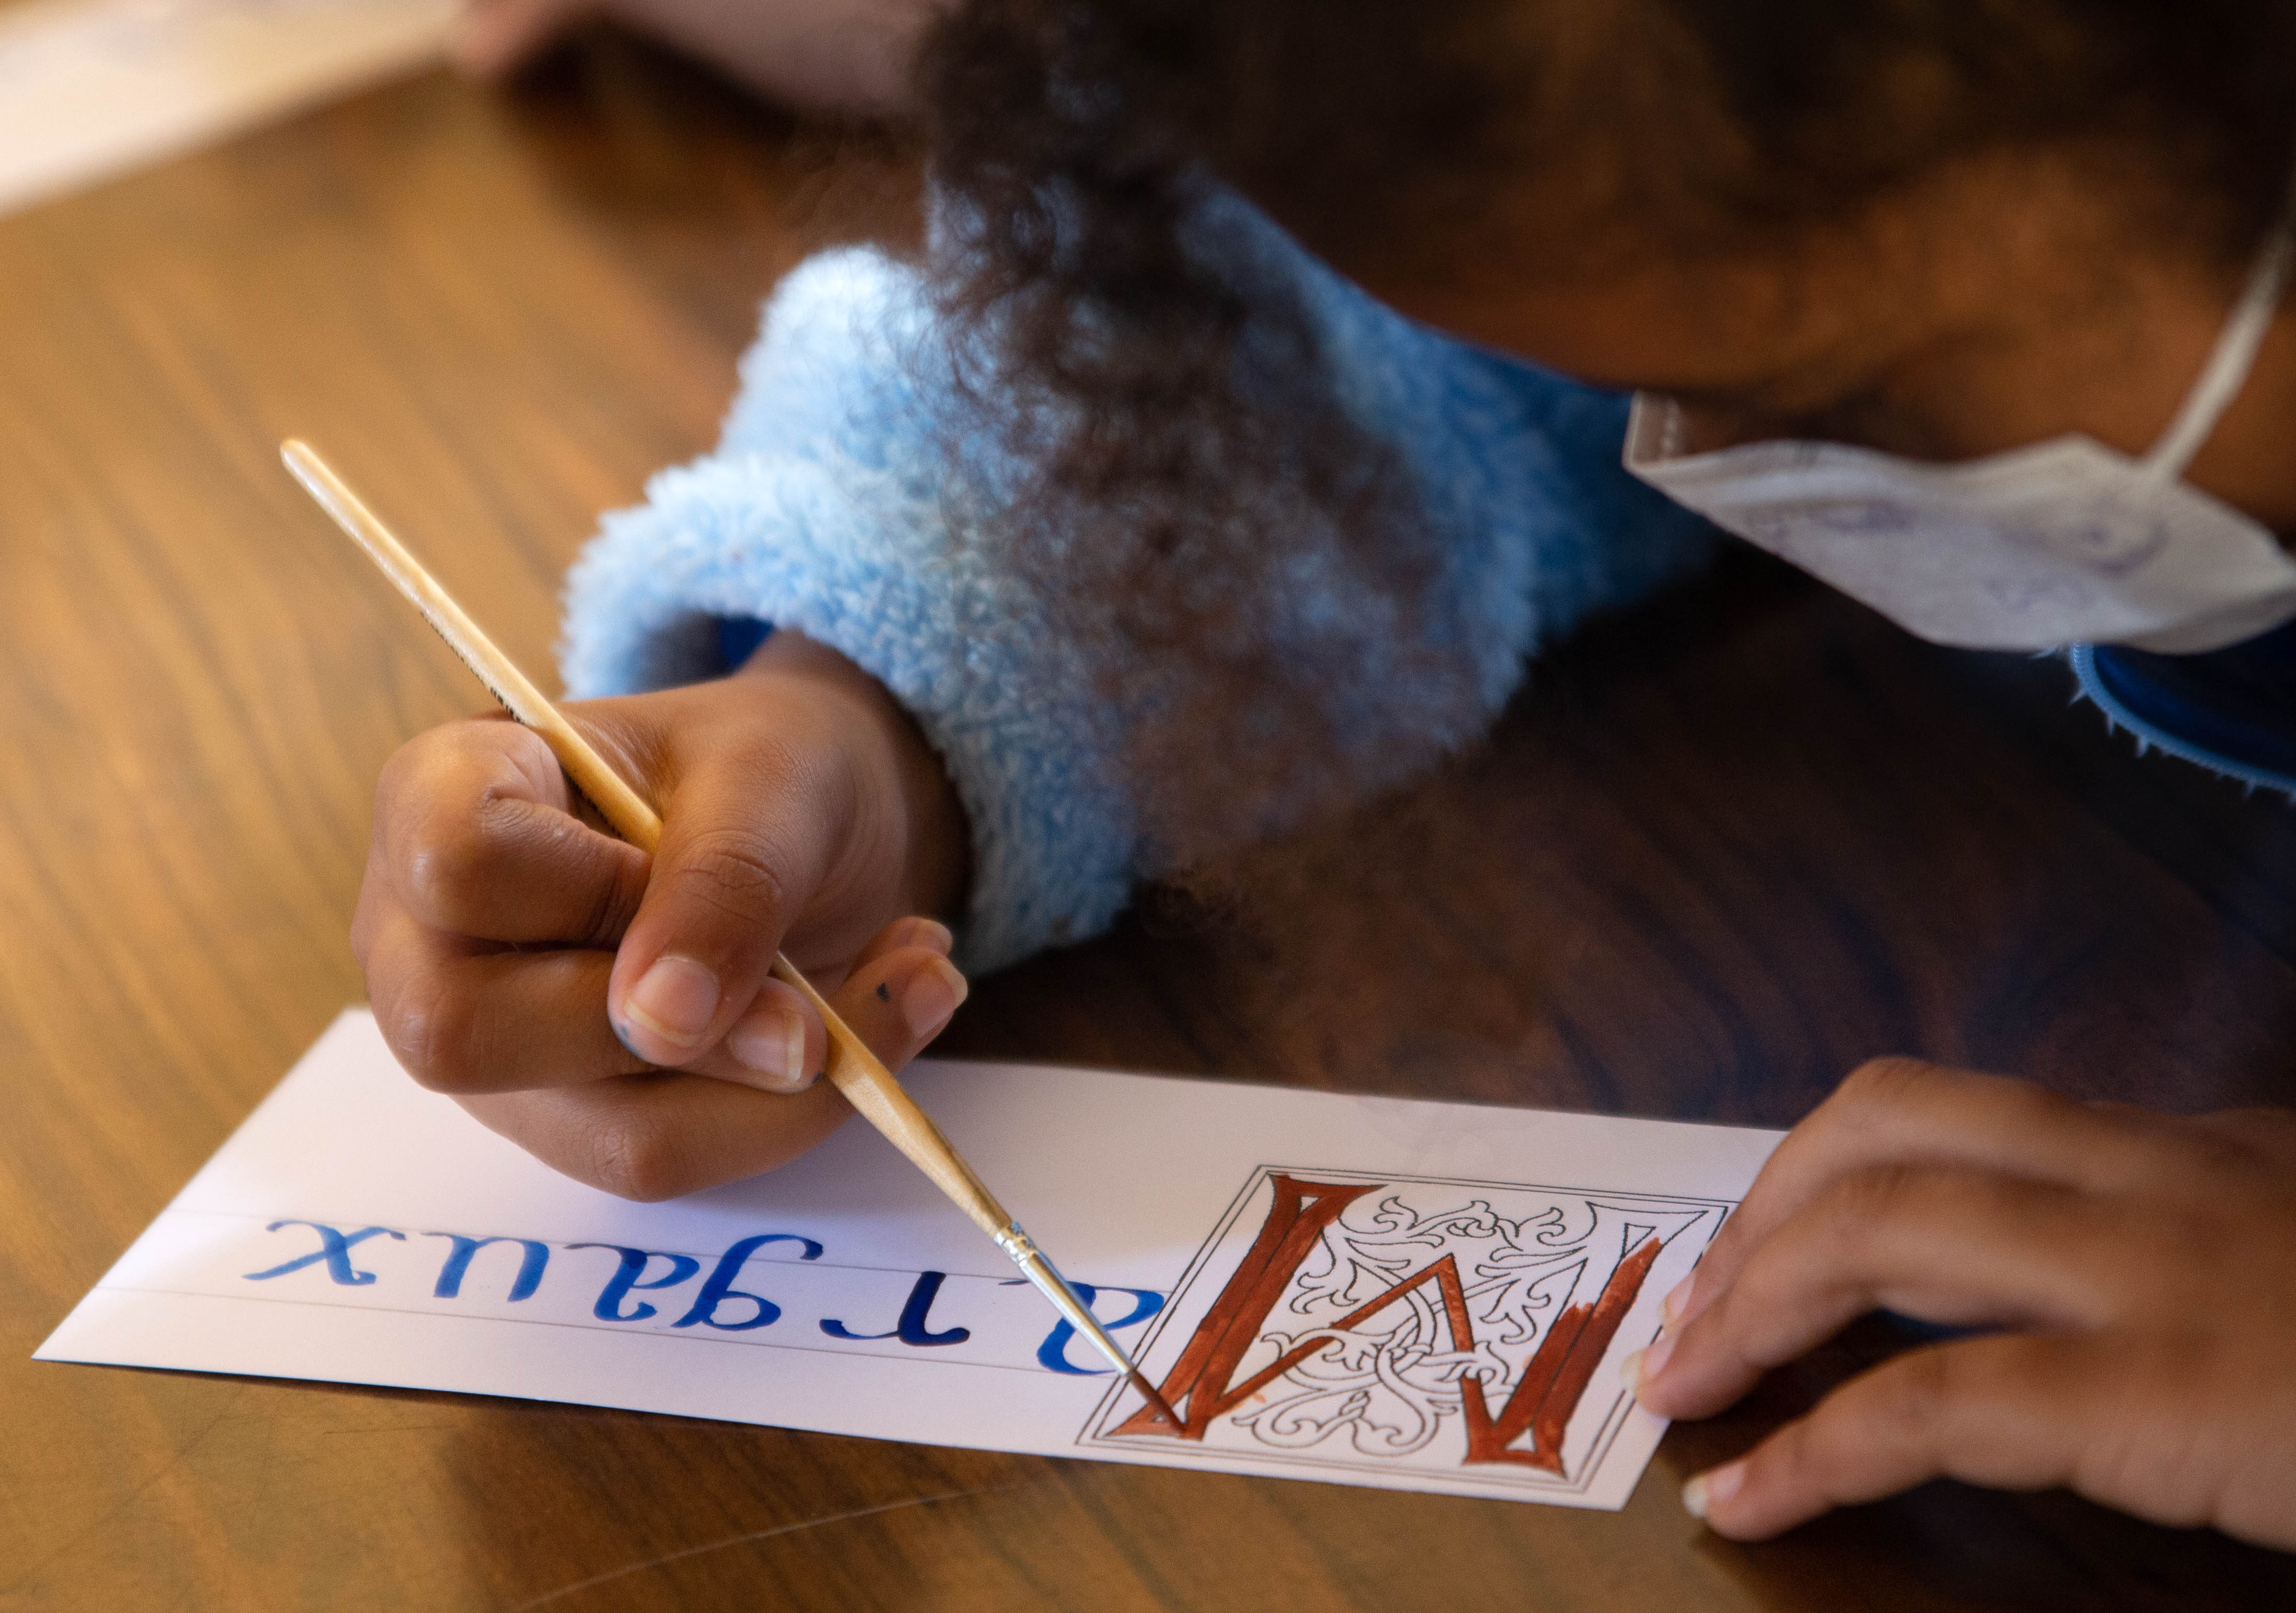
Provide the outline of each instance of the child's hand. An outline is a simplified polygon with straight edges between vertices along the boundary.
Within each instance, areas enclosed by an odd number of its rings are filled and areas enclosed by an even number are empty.
[[[832,1087],[814,1085],[826,1060],[826,1031],[798,992],[767,975],[778,948],[832,996],[840,1014],[896,1069],[937,1034],[966,993],[939,923],[903,914],[948,910],[964,883],[963,817],[938,761],[883,689],[838,655],[793,635],[778,634],[734,677],[645,696],[571,704],[563,709],[663,813],[664,838],[652,859],[596,827],[540,738],[504,720],[472,720],[433,731],[401,749],[380,780],[373,840],[352,936],[382,1033],[408,1071],[562,1172],[629,1198],[666,1198],[772,1168],[824,1137],[849,1111]]]
[[[1640,1361],[1640,1396],[1661,1416],[1704,1417],[1739,1398],[1762,1371],[1807,1350],[1861,1313],[1880,1306],[1936,1322],[1999,1330],[1910,1351],[1851,1380],[1748,1455],[1693,1480],[1685,1498],[1721,1534],[1766,1538],[1836,1505],[1875,1500],[1938,1476],[2021,1491],[2066,1485],[2095,1500],[2170,1525],[2210,1524],[2251,1542],[2296,1548],[2296,1112],[2263,1109],[2190,1119],[2074,1102],[2019,1082],[1895,1060],[1861,1069],[1784,1142],[1671,1308],[1673,1327]]]
[[[516,70],[584,20],[603,17],[657,37],[721,67],[771,98],[809,110],[882,114],[900,111],[906,102],[908,67],[919,34],[934,10],[934,0],[469,0],[450,45],[451,55],[465,70],[490,78]]]

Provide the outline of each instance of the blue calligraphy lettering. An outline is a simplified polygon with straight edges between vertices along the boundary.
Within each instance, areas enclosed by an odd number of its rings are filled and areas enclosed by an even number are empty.
[[[1121,1318],[1103,1323],[1109,1332],[1144,1322],[1159,1313],[1165,1303],[1165,1296],[1159,1291],[1121,1288],[1100,1288],[1073,1280],[1069,1284],[1088,1307],[1094,1305],[1102,1291],[1128,1294],[1134,1301],[1133,1309]],[[1051,1331],[1036,1352],[1039,1364],[1054,1372],[1077,1375],[1095,1375],[1111,1369],[1080,1368],[1068,1362],[1066,1348],[1075,1335],[1075,1326],[1063,1317]],[[1018,1286],[1024,1279],[1005,1280],[1004,1286]]]
[[[673,1325],[681,1329],[700,1322],[725,1331],[748,1331],[771,1324],[782,1314],[780,1306],[761,1297],[733,1290],[731,1286],[752,1252],[767,1244],[784,1240],[802,1245],[801,1260],[815,1260],[822,1255],[824,1246],[813,1240],[792,1234],[760,1234],[736,1241],[726,1250],[689,1311]],[[757,1308],[750,1319],[731,1323],[717,1319],[718,1308],[727,1300],[747,1300]]]
[[[850,1331],[842,1321],[824,1320],[819,1324],[824,1332],[834,1338],[854,1340],[880,1339],[895,1336],[905,1345],[919,1347],[946,1346],[964,1343],[971,1336],[969,1328],[958,1327],[939,1332],[929,1331],[930,1310],[947,1273],[929,1270],[919,1274],[901,1313],[895,1330],[885,1333],[862,1334]]]
[[[644,1321],[658,1314],[655,1306],[640,1300],[627,1314],[621,1311],[622,1301],[635,1290],[657,1290],[678,1285],[692,1278],[700,1269],[701,1261],[688,1255],[650,1252],[641,1249],[603,1243],[578,1243],[567,1246],[570,1249],[597,1248],[614,1249],[620,1262],[615,1275],[606,1283],[594,1308],[594,1315],[604,1322]],[[651,1281],[640,1281],[653,1258],[668,1259],[671,1264],[669,1273]]]
[[[305,1226],[316,1231],[323,1240],[321,1249],[264,1271],[243,1274],[246,1280],[261,1281],[279,1277],[324,1261],[333,1282],[348,1286],[366,1286],[377,1281],[375,1273],[353,1269],[348,1250],[372,1237],[383,1234],[395,1240],[404,1240],[404,1233],[380,1226],[369,1226],[348,1235],[335,1226],[303,1220],[283,1220],[272,1223],[266,1231],[275,1232],[287,1226]]]
[[[537,1290],[544,1273],[549,1253],[547,1245],[537,1240],[493,1236],[476,1238],[453,1233],[431,1232],[425,1235],[453,1239],[452,1248],[441,1269],[434,1291],[435,1298],[450,1299],[459,1298],[460,1288],[476,1252],[489,1243],[510,1242],[521,1244],[524,1250],[519,1272],[508,1297],[512,1303],[529,1298]]]

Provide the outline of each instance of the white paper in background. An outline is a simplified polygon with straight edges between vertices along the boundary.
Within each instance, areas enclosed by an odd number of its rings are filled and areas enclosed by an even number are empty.
[[[558,1400],[863,1436],[1616,1509],[1626,1502],[1664,1429],[1621,1387],[1620,1360],[1658,1334],[1660,1299],[1693,1265],[1781,1134],[1033,1067],[921,1062],[906,1078],[914,1093],[1181,1410],[1186,1437],[1132,1424],[1141,1404],[928,1181],[860,1121],[783,1171],[668,1204],[632,1205],[560,1177],[398,1071],[365,1010],[348,1011],[38,1350],[39,1358],[302,1378]]]
[[[34,4],[0,8],[0,213],[185,150],[437,58],[459,0],[34,0]]]

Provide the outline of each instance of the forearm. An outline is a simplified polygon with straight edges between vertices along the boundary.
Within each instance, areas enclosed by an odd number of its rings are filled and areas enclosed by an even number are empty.
[[[1044,577],[1021,575],[997,530],[999,492],[1026,480],[991,433],[965,437],[947,327],[919,271],[864,250],[816,258],[777,290],[718,453],[653,480],[645,506],[612,514],[570,578],[564,670],[570,690],[589,695],[664,688],[724,672],[723,623],[746,618],[811,640],[866,672],[906,716],[914,741],[900,790],[921,827],[915,907],[946,912],[962,897],[958,958],[979,970],[1096,933],[1122,910],[1136,882],[1168,873],[1168,847],[1143,828],[1142,782],[1129,770],[1137,725],[1181,696],[1189,667],[1111,667],[1109,646],[1078,630]],[[1477,734],[1515,687],[1527,652],[1588,610],[1620,603],[1696,559],[1704,539],[1616,470],[1621,404],[1489,359],[1416,329],[1311,265],[1263,225],[1259,244],[1306,279],[1344,405],[1402,457],[1446,543],[1409,643],[1380,649],[1385,605],[1318,573],[1307,586],[1245,601],[1267,641],[1324,651],[1334,725],[1347,741],[1313,781],[1313,798],[1282,803],[1292,819],[1388,786]],[[1439,712],[1421,674],[1433,663],[1437,684],[1470,691]],[[938,775],[914,771],[918,754],[937,757]]]

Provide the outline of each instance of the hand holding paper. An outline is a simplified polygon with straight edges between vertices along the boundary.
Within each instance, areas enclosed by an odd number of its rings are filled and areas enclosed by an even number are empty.
[[[2019,1490],[2067,1485],[2104,1503],[2177,1527],[2207,1523],[2259,1543],[2296,1548],[2296,1113],[2262,1109],[2194,1118],[2080,1103],[2023,1083],[1903,1059],[1869,1063],[1786,1139],[1696,1277],[1676,1335],[1644,1359],[1646,1396],[1677,1415],[1709,1416],[1737,1400],[1763,1371],[1819,1343],[1856,1315],[1879,1306],[1979,1332],[1903,1354],[1843,1385],[1809,1414],[1693,1486],[1690,1499],[1720,1533],[1765,1538],[1836,1505],[1874,1500],[1942,1475]]]

